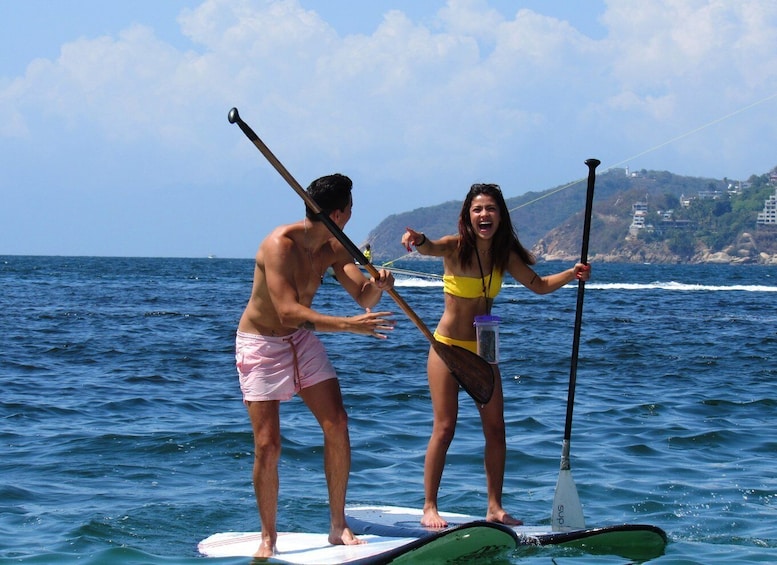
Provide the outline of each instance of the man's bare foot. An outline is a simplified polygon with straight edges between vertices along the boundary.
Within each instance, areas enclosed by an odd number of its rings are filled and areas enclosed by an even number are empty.
[[[329,543],[333,545],[354,545],[365,544],[367,541],[357,538],[349,528],[346,527],[342,529],[331,529],[329,536]]]
[[[425,509],[422,518],[420,522],[423,526],[430,528],[439,529],[446,528],[448,525],[447,521],[442,518],[439,514],[438,510],[435,508],[433,509]]]
[[[493,513],[489,512],[486,517],[486,520],[490,522],[500,523],[505,525],[514,526],[523,525],[523,521],[518,519],[514,518],[504,510],[501,509]]]
[[[263,540],[260,545],[258,550],[252,557],[259,558],[268,558],[274,556],[277,552],[274,542],[271,540]]]

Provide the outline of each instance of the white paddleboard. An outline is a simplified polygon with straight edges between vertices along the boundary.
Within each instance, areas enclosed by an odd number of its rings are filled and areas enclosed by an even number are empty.
[[[381,536],[370,534],[359,536],[366,544],[349,546],[328,544],[328,534],[304,533],[279,533],[276,546],[278,553],[266,562],[271,563],[317,565],[351,564],[356,565],[432,561],[436,563],[457,562],[469,562],[506,553],[515,549],[518,545],[516,535],[507,527],[481,522],[476,522],[418,536]],[[261,537],[258,532],[228,532],[214,534],[199,543],[198,548],[200,553],[209,557],[252,557],[258,549]]]
[[[509,526],[517,535],[519,545],[561,545],[579,548],[591,553],[618,555],[634,559],[652,559],[663,554],[667,541],[665,532],[656,526],[635,524],[622,524],[592,528],[586,528],[561,532],[553,532],[550,526]],[[356,534],[370,534],[386,536],[423,536],[439,530],[424,527],[419,523],[423,514],[422,509],[390,506],[353,506],[345,508],[349,525]],[[448,522],[448,529],[483,519],[472,515],[448,512],[440,512],[440,516]]]

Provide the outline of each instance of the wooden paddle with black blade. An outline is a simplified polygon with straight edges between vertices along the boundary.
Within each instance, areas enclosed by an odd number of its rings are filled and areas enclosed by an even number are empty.
[[[388,293],[428,339],[436,352],[445,363],[462,388],[479,404],[486,404],[491,398],[495,384],[495,377],[493,369],[486,361],[476,354],[463,348],[438,342],[423,322],[395,290],[391,288]],[[325,225],[351,255],[374,277],[379,276],[378,270],[368,261],[364,255],[331,219],[328,215],[324,214],[313,198],[307,193],[257,135],[240,117],[236,108],[229,110],[228,119],[230,123],[236,123],[270,163]]]
[[[572,477],[569,457],[572,419],[576,381],[576,376],[583,307],[585,282],[579,279],[578,284],[576,311],[566,415],[566,421],[562,449],[560,472],[555,491],[552,514],[552,531],[560,531],[585,528],[585,522],[582,508],[574,481]],[[591,219],[595,180],[595,169],[601,162],[596,159],[589,159],[584,162],[589,167],[581,258],[580,263],[587,264]]]

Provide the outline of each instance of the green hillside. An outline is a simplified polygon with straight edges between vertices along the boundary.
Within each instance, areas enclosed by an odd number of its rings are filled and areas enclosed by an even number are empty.
[[[612,169],[597,175],[589,255],[613,255],[628,260],[698,261],[699,254],[720,252],[742,243],[743,234],[761,252],[777,254],[776,234],[773,230],[756,229],[757,214],[763,210],[765,200],[776,191],[777,177],[774,173],[752,176],[746,181],[679,176],[666,171],[643,171],[627,173],[625,169]],[[585,178],[576,182],[539,192],[532,192],[506,199],[521,242],[540,256],[579,256],[586,187]],[[406,253],[399,242],[406,226],[422,231],[432,238],[455,232],[462,201],[449,201],[438,205],[389,216],[370,232],[367,242],[372,246],[374,260],[378,263],[396,259]],[[631,237],[630,232],[636,202],[647,204],[646,220],[650,227]]]

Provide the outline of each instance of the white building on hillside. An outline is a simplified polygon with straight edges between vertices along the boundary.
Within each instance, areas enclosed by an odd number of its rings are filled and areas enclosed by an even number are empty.
[[[775,193],[770,196],[766,201],[762,212],[759,212],[757,218],[756,226],[777,226],[777,189],[775,189]]]
[[[647,199],[643,202],[635,202],[632,206],[632,222],[629,228],[629,235],[626,239],[636,239],[640,231],[646,228],[646,219],[648,212],[648,208]]]

